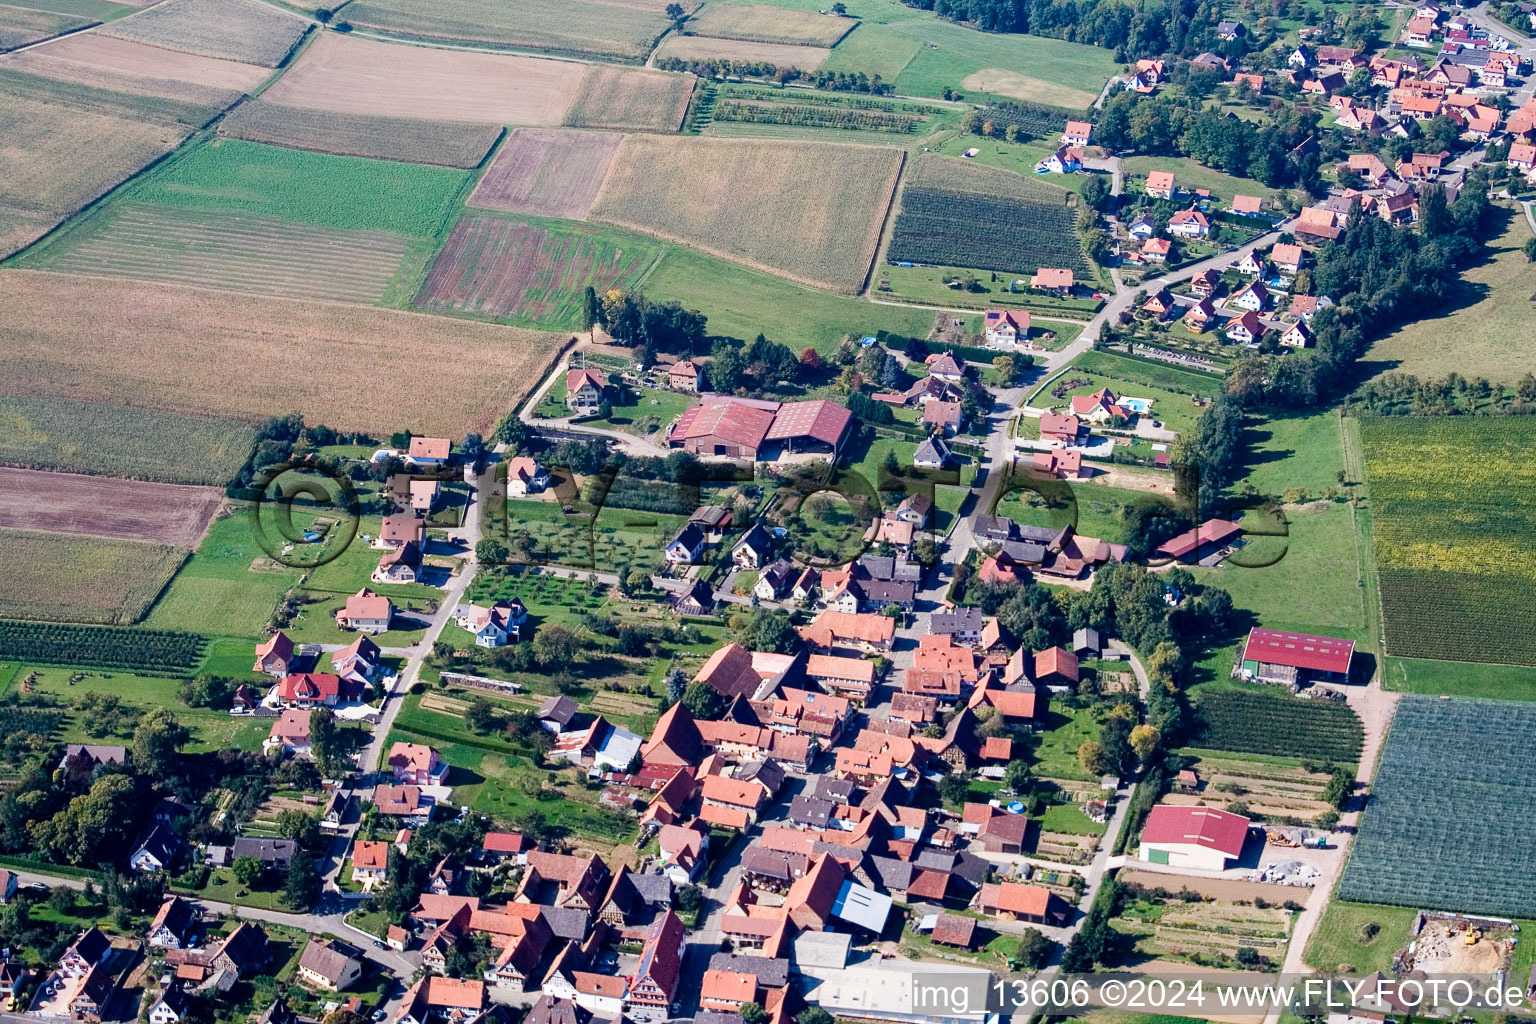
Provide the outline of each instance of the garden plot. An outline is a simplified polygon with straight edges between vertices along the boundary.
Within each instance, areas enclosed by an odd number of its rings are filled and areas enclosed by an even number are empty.
[[[606,175],[623,136],[608,132],[519,128],[509,136],[467,202],[472,206],[518,213],[584,221]]]
[[[1226,808],[1230,803],[1241,802],[1252,812],[1266,817],[1311,819],[1331,809],[1332,805],[1321,798],[1330,777],[1327,773],[1310,772],[1300,765],[1290,766],[1202,755],[1188,764],[1200,773],[1204,785],[1197,794],[1173,793],[1164,798],[1163,802],[1174,805]]]
[[[1398,705],[1372,787],[1372,794],[1339,886],[1339,898],[1352,901],[1433,908],[1510,917],[1536,917],[1536,833],[1530,826],[1530,809],[1536,805],[1536,779],[1531,770],[1531,751],[1536,748],[1536,705],[1515,702],[1439,699],[1405,694]]]
[[[1116,931],[1132,939],[1137,954],[1160,959],[1166,967],[1178,962],[1214,968],[1276,970],[1284,959],[1290,927],[1290,912],[1277,906],[1248,904],[1225,898],[1198,897],[1186,892],[1183,899],[1170,894],[1171,885],[1185,881],[1171,876],[1149,876],[1144,873],[1137,877],[1141,887],[1128,890],[1121,915],[1110,923]]]

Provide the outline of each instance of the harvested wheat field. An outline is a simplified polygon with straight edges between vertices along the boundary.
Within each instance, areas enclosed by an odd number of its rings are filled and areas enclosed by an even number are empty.
[[[866,278],[905,155],[897,149],[833,143],[693,137],[631,136],[623,143],[591,213],[591,218],[654,234],[806,284],[856,293]]]
[[[22,89],[0,81],[0,125],[4,125],[4,138],[0,148],[0,258],[10,254],[178,145],[191,133],[187,127],[135,120],[125,116],[30,96]]]
[[[66,32],[79,30],[95,23],[92,19],[0,3],[0,52],[38,42]]]
[[[671,36],[666,38],[656,52],[657,58],[674,58],[687,61],[718,59],[761,62],[808,71],[817,69],[833,52],[825,47],[761,42],[700,36]]]
[[[562,335],[390,310],[260,297],[166,285],[32,271],[0,271],[0,305],[8,314],[0,324],[0,349],[9,356],[0,369],[0,392],[60,397],[255,420],[283,408],[343,430],[389,432],[405,422],[418,431],[445,437],[486,430],[536,385],[564,340]]]
[[[404,36],[453,41],[464,41],[560,54],[590,54],[628,59],[642,59],[671,24],[662,6],[615,4],[581,0],[355,0],[346,7],[344,17],[358,27],[375,29]]]
[[[470,205],[483,208],[584,221],[600,189],[623,136],[604,132],[521,128],[513,131],[468,199]]]
[[[58,80],[138,95],[160,97],[224,109],[263,83],[272,72],[260,66],[184,53],[91,32],[75,34],[14,56],[5,63],[8,67]]]
[[[270,67],[281,66],[308,29],[309,24],[306,20],[248,0],[166,0],[156,6],[111,23],[98,30],[107,35],[189,53]]]
[[[988,92],[1028,102],[1034,102],[1074,109],[1085,109],[1097,99],[1097,93],[1079,89],[1000,68],[986,68],[966,76],[961,83],[962,87],[969,90]]]
[[[157,543],[190,548],[196,547],[224,499],[220,489],[0,467],[0,528],[31,529]]]
[[[684,29],[688,34],[759,42],[829,47],[834,46],[859,23],[857,19],[772,6],[725,3],[707,3],[698,13],[689,18]]]
[[[0,558],[7,567],[7,585],[0,589],[0,618],[35,619],[108,625],[133,623],[140,620],[185,560],[186,550],[164,545],[49,532],[0,528]]]
[[[328,32],[316,39],[291,69],[263,94],[264,100],[282,105],[352,114],[498,124],[553,126],[561,123],[580,89],[587,66],[573,62],[402,45]]]
[[[219,132],[227,137],[335,155],[360,157],[461,168],[478,167],[502,134],[499,126],[463,123],[440,123],[416,119],[356,115],[281,106],[257,100],[240,105],[220,122]]]
[[[566,119],[566,124],[577,127],[631,129],[673,132],[678,130],[686,114],[695,84],[693,76],[594,64],[589,66],[579,92]]]

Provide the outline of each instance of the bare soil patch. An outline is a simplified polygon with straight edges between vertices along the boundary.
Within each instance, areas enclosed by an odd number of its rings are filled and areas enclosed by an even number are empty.
[[[263,96],[263,100],[284,105],[349,113],[499,124],[550,126],[561,124],[581,86],[586,66],[573,62],[402,45],[327,32],[311,44],[298,61]]]
[[[521,128],[514,131],[496,157],[468,200],[473,206],[541,216],[585,220],[624,136],[605,132]]]
[[[50,58],[54,61],[73,63],[111,75],[122,76],[125,82],[166,80],[246,93],[260,85],[272,74],[269,69],[253,64],[175,51],[127,39],[117,38],[94,31],[69,36],[24,54]]]
[[[1121,882],[1137,884],[1149,888],[1160,888],[1175,892],[1185,888],[1214,899],[1232,902],[1262,898],[1272,903],[1282,904],[1287,900],[1303,901],[1309,890],[1296,887],[1236,880],[1220,879],[1129,869],[1121,872],[1118,877]]]
[[[283,62],[308,30],[308,21],[264,5],[243,0],[167,0],[151,8],[108,24],[98,31],[108,35],[190,53],[262,65],[273,69]]]
[[[15,270],[0,272],[0,305],[8,314],[0,324],[0,350],[9,354],[0,371],[0,391],[71,398],[255,420],[277,409],[297,410],[312,422],[371,432],[399,429],[399,423],[435,436],[459,436],[467,430],[484,431],[535,387],[564,340],[562,335],[391,310],[253,296],[123,280]]]
[[[758,61],[810,71],[819,67],[832,53],[827,47],[721,38],[697,35],[683,36],[672,35],[666,38],[656,52],[657,57],[687,60],[723,59],[746,61]]]
[[[223,500],[220,490],[210,488],[0,467],[0,527],[41,530],[141,541],[192,548],[197,545]]]

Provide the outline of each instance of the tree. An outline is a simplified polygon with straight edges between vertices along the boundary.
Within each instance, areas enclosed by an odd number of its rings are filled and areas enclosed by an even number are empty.
[[[800,1012],[795,1018],[796,1024],[835,1024],[835,1018],[826,1010],[818,1006],[812,1006]]]
[[[802,350],[799,361],[802,368],[807,371],[814,373],[822,368],[823,362],[821,357],[814,347],[808,346]]]
[[[1527,240],[1523,247],[1524,254],[1527,256],[1528,261],[1536,262],[1536,236]]]
[[[228,701],[234,688],[233,681],[224,677],[202,674],[182,683],[179,689],[179,696],[183,702],[192,707],[220,707]]]
[[[338,1008],[325,1015],[321,1024],[370,1024],[369,1018],[356,1012]]]
[[[1058,944],[1047,938],[1036,928],[1026,928],[1019,938],[1016,958],[1022,968],[1027,971],[1039,970],[1048,964]]]
[[[1097,741],[1090,740],[1083,743],[1078,749],[1078,759],[1082,768],[1091,775],[1099,776],[1105,774],[1108,769],[1108,758],[1103,744]]]
[[[939,781],[938,788],[941,797],[946,803],[955,804],[961,804],[965,802],[970,790],[969,778],[959,773],[952,773],[945,776]]]
[[[1109,188],[1105,183],[1102,177],[1096,174],[1091,174],[1084,177],[1081,192],[1083,200],[1087,206],[1095,210],[1100,210],[1110,194]]]
[[[534,636],[533,645],[534,655],[542,667],[549,667],[572,664],[576,659],[581,646],[578,636],[572,629],[557,623],[544,623],[539,626]]]
[[[585,290],[583,300],[582,323],[583,328],[591,331],[594,327],[602,322],[603,308],[594,287],[589,285]]]
[[[704,680],[694,680],[685,688],[681,703],[698,719],[715,720],[725,713],[729,703],[726,697]]]
[[[737,1012],[744,1024],[762,1024],[769,1019],[769,1015],[763,1006],[754,1001],[749,1001],[742,1004]]]
[[[298,808],[289,808],[279,813],[275,822],[276,830],[282,837],[293,840],[306,849],[317,849],[321,843],[321,833],[317,817]]]
[[[313,905],[319,889],[319,879],[311,855],[306,851],[301,850],[293,856],[286,876],[284,888],[284,899],[293,910],[306,913]]]
[[[1032,773],[1029,763],[1021,759],[1014,759],[1007,764],[1004,777],[1006,785],[1016,794],[1024,792],[1029,786]]]
[[[677,908],[685,913],[691,913],[697,910],[702,905],[703,891],[698,885],[690,883],[679,887],[674,898],[674,902]]]
[[[1015,362],[1012,357],[1008,355],[999,355],[993,358],[992,365],[999,384],[1011,384],[1016,374]]]
[[[781,611],[758,608],[732,622],[731,639],[751,650],[767,653],[790,654],[798,648],[799,639],[788,614]]]
[[[189,738],[188,730],[180,725],[173,712],[164,707],[156,707],[141,716],[133,737],[133,765],[140,774],[156,777],[163,777],[173,774],[181,748]]]
[[[49,859],[77,865],[120,860],[132,837],[134,790],[133,778],[122,774],[110,774],[97,779],[88,792],[76,797],[50,818],[34,822],[29,828],[31,846],[45,852]]]
[[[1139,724],[1132,728],[1129,735],[1129,744],[1136,755],[1142,762],[1146,762],[1156,750],[1161,741],[1161,734],[1157,729],[1148,724]]]
[[[235,859],[231,867],[235,877],[241,885],[248,888],[254,886],[261,878],[265,871],[265,866],[259,858],[248,855],[243,855]]]

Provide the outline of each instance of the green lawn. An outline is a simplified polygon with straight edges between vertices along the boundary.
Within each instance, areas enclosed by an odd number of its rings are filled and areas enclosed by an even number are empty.
[[[274,873],[259,882],[257,888],[248,888],[240,884],[230,869],[215,869],[210,872],[208,882],[200,889],[191,891],[193,895],[203,899],[271,910],[287,911],[291,909],[283,896],[281,875]]]
[[[150,628],[188,630],[218,636],[258,639],[283,593],[297,583],[301,571],[272,563],[257,543],[245,508],[239,508],[213,522],[199,549],[178,572],[143,623]],[[307,521],[303,514],[295,512],[294,522],[302,527]],[[261,566],[260,571],[252,571],[253,563]]]
[[[1339,420],[1335,411],[1328,409],[1311,415],[1252,419],[1246,426],[1243,439],[1245,474],[1236,480],[1237,487],[1249,482],[1261,493],[1281,498],[1288,489],[1300,488],[1310,497],[1317,497],[1339,484],[1337,474],[1344,466]]]
[[[1372,345],[1364,363],[1380,371],[1394,370],[1428,377],[1440,377],[1454,371],[1468,378],[1485,376],[1495,382],[1512,383],[1526,373],[1536,372],[1536,351],[1531,344],[1531,265],[1521,250],[1533,234],[1525,218],[1507,209],[1496,209],[1489,217],[1503,227],[1489,241],[1485,258],[1461,273],[1451,301],[1438,313],[1413,321]]]
[[[530,500],[510,499],[505,503],[507,518],[504,535],[511,544],[524,535],[531,539],[534,564],[556,564],[576,568],[610,570],[619,565],[651,566],[660,562],[664,546],[686,521],[686,516],[646,512],[608,505],[598,512],[595,521],[584,514],[565,515],[560,504]]]
[[[1035,175],[1034,169],[1039,162],[1054,153],[1059,139],[1052,138],[1015,143],[968,134],[957,134],[933,148],[934,152],[961,158],[970,149],[978,150],[970,159],[978,163],[1001,168],[1030,176],[1032,181],[1054,185],[1079,193],[1089,175],[1084,173]]]
[[[1108,824],[1094,821],[1085,814],[1076,803],[1050,805],[1046,809],[1041,820],[1041,828],[1046,831],[1080,835],[1104,835]]]
[[[1185,434],[1193,430],[1202,411],[1189,394],[1179,394],[1143,384],[1130,383],[1078,369],[1074,366],[1062,379],[1082,382],[1066,390],[1065,397],[1057,398],[1052,392],[1056,386],[1034,395],[1031,404],[1041,408],[1069,406],[1071,397],[1093,394],[1104,388],[1122,398],[1148,398],[1154,400],[1146,416],[1179,434]]]
[[[1417,910],[1410,908],[1348,903],[1334,899],[1329,904],[1304,952],[1304,963],[1318,970],[1334,972],[1347,963],[1350,974],[1390,970],[1394,954],[1409,940],[1409,929]]]
[[[1382,678],[1385,689],[1403,692],[1453,696],[1470,698],[1536,700],[1536,676],[1529,667],[1440,661],[1389,657],[1385,661]]]
[[[673,247],[641,284],[641,289],[652,301],[679,300],[685,307],[701,310],[708,318],[708,333],[751,340],[759,333],[797,349],[810,344],[824,355],[832,353],[845,335],[865,336],[884,330],[907,336],[925,337],[933,326],[932,310],[883,305],[809,288],[680,247]]]
[[[1079,368],[1127,382],[1189,394],[1205,395],[1213,397],[1222,391],[1221,377],[1181,369],[1167,364],[1123,356],[1112,352],[1089,351],[1078,357],[1073,364]]]
[[[582,421],[586,424],[620,430],[645,437],[663,429],[696,401],[694,397],[667,389],[641,387],[631,389],[634,403],[614,407],[611,416],[606,419],[598,418]],[[560,399],[563,408],[563,393]],[[563,380],[560,385],[563,392]]]
[[[882,262],[875,267],[874,294],[885,299],[918,302],[949,308],[984,311],[991,308],[1018,308],[1049,316],[1087,321],[1101,302],[1090,299],[1063,300],[1027,292],[1028,277],[955,267],[937,266],[903,267]],[[1081,330],[1080,326],[1044,321],[1032,323],[1031,336],[1037,338],[1045,330],[1057,332],[1059,337],[1045,346],[1052,349],[1058,348],[1073,340]],[[971,279],[978,279],[980,292],[946,285],[946,281]],[[1018,292],[1008,292],[1010,282],[1018,281]]]
[[[1043,731],[1036,734],[1036,741],[1031,757],[1033,773],[1038,777],[1083,781],[1095,781],[1082,768],[1077,755],[1078,749],[1083,743],[1098,738],[1099,728],[1091,709],[1073,709],[1061,704],[1052,704],[1046,714]]]
[[[1174,172],[1177,184],[1181,188],[1190,189],[1205,188],[1212,192],[1215,205],[1219,207],[1230,206],[1232,197],[1239,194],[1262,197],[1267,203],[1273,203],[1280,194],[1254,179],[1236,177],[1198,163],[1194,159],[1162,156],[1136,156],[1122,159],[1123,172],[1127,175],[1126,191],[1144,189],[1146,176],[1152,171],[1165,170]]]
[[[890,33],[919,41],[920,48],[895,81],[899,94],[932,97],[942,96],[944,88],[960,88],[972,102],[989,95],[1002,100],[1019,98],[1076,110],[1090,106],[1107,79],[1119,70],[1110,50],[1031,35],[982,33],[944,21],[924,19],[878,28],[863,25],[873,33]],[[990,94],[964,80],[970,75],[986,70],[1011,72],[1015,83],[1003,93],[995,84]]]
[[[1113,543],[1126,543],[1134,533],[1137,519],[1122,512],[1127,505],[1137,508],[1154,505],[1159,497],[1148,492],[1084,483],[1074,483],[1071,488],[1077,503],[1075,518],[1071,506],[1065,502],[1050,504],[1039,492],[1023,489],[1010,491],[998,502],[995,512],[1022,524],[1058,529],[1073,524],[1075,532]]]
[[[872,489],[879,487],[881,467],[888,453],[895,453],[898,464],[911,467],[918,443],[891,438],[873,438],[866,444],[857,441],[845,450],[845,456],[851,473],[866,481]]]

